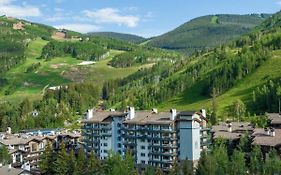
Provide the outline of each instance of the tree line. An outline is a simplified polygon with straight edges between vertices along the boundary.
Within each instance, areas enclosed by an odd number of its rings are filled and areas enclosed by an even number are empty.
[[[77,119],[76,115],[80,115],[88,109],[93,107],[98,101],[100,97],[100,90],[94,85],[90,83],[82,83],[80,84],[70,84],[66,87],[62,87],[59,89],[54,91],[52,90],[47,90],[44,95],[43,99],[38,101],[31,101],[27,98],[22,101],[19,105],[15,104],[12,104],[8,102],[0,104],[0,127],[1,131],[5,131],[8,126],[12,128],[13,132],[17,132],[24,129],[45,128],[59,128],[64,127],[65,120],[70,123],[75,123]],[[36,114],[32,114],[33,111]]]

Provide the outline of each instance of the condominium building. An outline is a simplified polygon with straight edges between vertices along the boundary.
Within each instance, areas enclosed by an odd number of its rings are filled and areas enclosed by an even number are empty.
[[[156,166],[168,171],[172,166],[175,161],[189,160],[195,163],[199,160],[201,151],[208,141],[206,134],[206,114],[205,110],[201,110],[201,112],[177,112],[174,108],[169,112],[158,112],[156,108],[151,111],[135,111],[134,107],[129,107],[128,111],[124,112],[118,112],[112,111],[106,112],[104,111],[100,112],[92,110],[88,110],[85,116],[82,135],[88,151],[93,151],[102,159],[106,159],[110,151],[124,155],[128,150],[132,153],[135,159],[135,163],[140,167],[148,165]]]

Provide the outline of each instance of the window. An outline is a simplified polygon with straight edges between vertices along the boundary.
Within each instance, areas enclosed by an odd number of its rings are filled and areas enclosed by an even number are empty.
[[[154,140],[153,144],[154,142],[154,144],[158,144],[158,140]]]
[[[142,160],[141,163],[144,164],[145,164],[145,161]]]
[[[119,142],[118,144],[118,148],[121,148],[121,144]]]
[[[141,149],[144,150],[145,148],[145,146],[141,146]]]
[[[141,157],[145,157],[145,153],[141,153]]]
[[[106,143],[104,143],[104,146],[107,147],[109,145]]]

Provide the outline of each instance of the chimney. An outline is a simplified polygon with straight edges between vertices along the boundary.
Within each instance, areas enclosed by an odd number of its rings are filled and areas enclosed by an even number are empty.
[[[27,162],[23,164],[21,168],[24,170],[30,171],[31,169],[30,163],[28,162]]]
[[[7,134],[11,134],[12,132],[11,127],[7,127],[7,131],[6,132]]]
[[[275,133],[276,135],[275,130],[274,128],[270,128],[270,135],[273,137],[275,137]]]
[[[228,123],[227,127],[228,125],[228,132],[232,132],[232,123],[230,123],[232,122]]]
[[[88,119],[88,120],[93,118],[93,115],[94,109],[89,109],[87,110],[86,119]]]
[[[207,117],[206,114],[206,110],[205,109],[201,109],[202,116],[206,118]]]
[[[264,128],[264,130],[266,134],[266,135],[270,136],[270,129],[266,128]]]
[[[157,114],[158,112],[157,108],[153,108],[152,111],[153,114]]]
[[[171,109],[170,112],[171,113],[170,120],[174,121],[176,118],[177,113],[176,109]]]
[[[129,118],[128,119],[130,120],[134,118],[135,116],[135,108],[133,107],[129,107],[129,114],[128,112],[129,116],[128,115]]]

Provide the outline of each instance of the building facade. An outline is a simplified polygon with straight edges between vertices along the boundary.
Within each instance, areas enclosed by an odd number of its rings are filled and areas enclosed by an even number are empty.
[[[117,112],[113,111],[109,112],[97,112],[93,110],[88,110],[86,114],[82,130],[83,140],[89,152],[90,151],[94,151],[101,160],[106,159],[110,152],[110,151],[118,153],[122,155],[129,151],[134,156],[136,164],[140,167],[149,165],[161,168],[168,171],[172,166],[175,161],[188,160],[195,163],[199,160],[202,149],[206,148],[207,139],[202,136],[206,134],[206,115],[205,110],[198,112],[177,112],[174,108],[169,112],[158,112],[156,108],[151,111],[137,111],[132,107],[130,107],[127,112]]]

